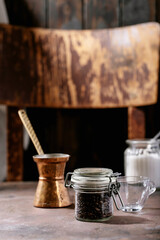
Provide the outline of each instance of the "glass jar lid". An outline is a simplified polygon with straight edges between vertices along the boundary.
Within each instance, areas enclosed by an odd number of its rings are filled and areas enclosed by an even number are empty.
[[[160,142],[158,138],[158,140],[151,139],[151,138],[149,139],[130,139],[126,140],[126,143],[130,145],[131,146],[144,148],[148,146],[158,146]]]
[[[71,186],[74,188],[83,188],[87,189],[98,188],[104,188],[108,186],[109,182],[114,181],[115,181],[115,177],[111,178],[113,172],[111,169],[105,168],[78,168],[80,169],[75,169],[71,177]]]

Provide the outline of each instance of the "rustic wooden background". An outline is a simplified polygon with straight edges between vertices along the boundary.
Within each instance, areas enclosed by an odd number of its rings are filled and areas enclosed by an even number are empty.
[[[45,152],[63,152],[71,154],[71,158],[66,168],[66,171],[71,171],[78,167],[92,166],[105,167],[111,168],[115,171],[119,171],[123,173],[123,153],[126,146],[125,141],[127,138],[127,113],[126,109],[81,109],[77,110],[59,109],[43,109],[33,108],[27,110],[30,119],[36,131]],[[16,25],[61,29],[90,29],[111,28],[130,25],[152,21],[160,22],[160,0],[78,0],[5,0],[9,17],[10,23]],[[147,107],[147,137],[152,137],[160,128],[160,100],[156,106]],[[36,180],[38,175],[36,166],[32,159],[32,155],[36,154],[35,150],[31,142],[28,148],[25,152],[24,157],[24,180]]]

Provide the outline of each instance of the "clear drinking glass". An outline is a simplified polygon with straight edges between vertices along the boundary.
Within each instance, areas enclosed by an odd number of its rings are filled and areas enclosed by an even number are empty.
[[[141,210],[143,208],[146,201],[151,194],[155,192],[156,188],[155,187],[154,181],[153,183],[149,178],[141,176],[121,176],[123,177],[118,177],[117,180],[120,184],[119,193],[123,201],[123,206],[119,209],[125,212],[137,212]]]

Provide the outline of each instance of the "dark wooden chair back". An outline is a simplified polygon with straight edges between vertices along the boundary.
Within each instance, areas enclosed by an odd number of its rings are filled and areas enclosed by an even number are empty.
[[[159,49],[160,33],[160,28],[158,23],[146,23],[127,27],[99,30],[59,30],[36,28],[27,28],[1,24],[0,27],[0,103],[8,106],[8,180],[21,180],[23,167],[22,128],[17,112],[18,108],[31,107],[73,108],[128,108],[128,138],[139,138],[145,136],[145,115],[140,107],[157,103],[158,89]]]

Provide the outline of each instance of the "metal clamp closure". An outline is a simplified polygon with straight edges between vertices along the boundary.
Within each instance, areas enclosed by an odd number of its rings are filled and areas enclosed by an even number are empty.
[[[110,177],[109,175],[109,179],[108,190],[109,196],[113,198],[115,205],[118,210],[122,210],[121,209],[124,205],[123,201],[119,192],[120,187],[120,183],[119,183],[116,178],[116,181],[114,182],[112,182],[112,178],[115,178],[122,174],[117,172],[115,173],[113,173]],[[72,188],[71,179],[69,181],[69,176],[70,178],[73,174],[73,172],[69,172],[66,174],[65,183],[65,187],[68,187]],[[116,198],[116,196],[118,196],[121,206],[122,207],[118,206],[118,204]]]
[[[72,187],[71,182],[72,181],[68,180],[69,176],[73,175],[73,172],[69,172],[66,174],[65,183],[65,187],[70,187],[71,188]]]
[[[121,210],[121,207],[123,207],[124,207],[124,204],[121,196],[119,192],[120,184],[117,180],[116,178],[116,182],[112,182],[112,177],[116,177],[122,174],[118,173],[114,173],[108,178],[110,178],[109,187],[108,185],[109,190],[108,188],[109,192],[109,195],[113,198],[115,205],[117,209],[117,210]],[[117,195],[120,201],[121,206],[120,208],[117,203],[116,196]]]

